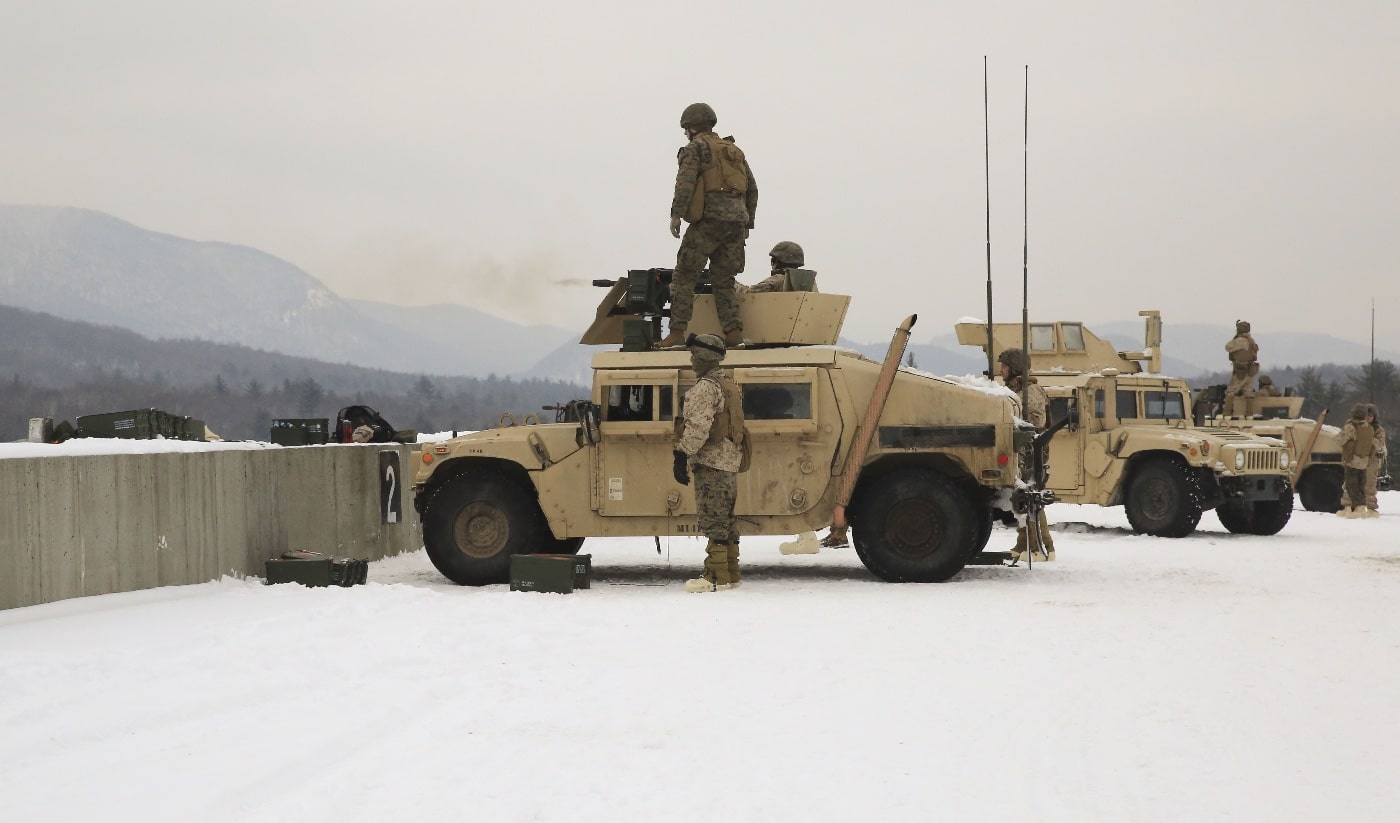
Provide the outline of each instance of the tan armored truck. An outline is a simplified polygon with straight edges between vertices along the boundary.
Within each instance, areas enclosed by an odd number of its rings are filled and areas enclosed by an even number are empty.
[[[1070,417],[1071,424],[1048,440],[1048,488],[1060,502],[1124,507],[1131,527],[1138,533],[1167,537],[1184,537],[1194,531],[1204,510],[1215,509],[1223,525],[1232,532],[1272,535],[1287,525],[1293,506],[1289,451],[1278,441],[1237,430],[1198,427],[1188,417],[1192,393],[1185,381],[1160,375],[1160,314],[1156,311],[1140,313],[1147,318],[1146,346],[1139,352],[1121,352],[1078,322],[1029,323],[1030,370],[1049,397],[1051,423]],[[992,325],[992,353],[1022,346],[1023,331],[1020,323],[997,323]],[[962,322],[955,327],[960,343],[988,348],[988,329],[985,323]]]
[[[938,582],[954,576],[985,546],[996,509],[1005,517],[1037,493],[1017,482],[1019,457],[1034,431],[1016,420],[1012,396],[1001,387],[945,379],[898,366],[912,316],[900,330],[885,365],[834,346],[850,297],[825,292],[741,294],[741,312],[748,346],[731,350],[722,363],[741,387],[752,451],[751,467],[738,478],[737,516],[741,535],[788,535],[824,528],[843,516],[850,523],[857,555],[874,574],[887,581]],[[506,581],[512,554],[578,551],[585,537],[699,535],[693,489],[672,479],[673,424],[685,392],[695,381],[686,350],[650,350],[666,300],[664,270],[640,270],[612,284],[582,342],[620,344],[624,350],[595,353],[591,397],[569,422],[511,426],[473,433],[423,447],[417,454],[413,489],[429,558],[445,576],[460,584],[479,585]],[[692,333],[718,333],[712,295],[699,294],[690,326]],[[874,427],[861,425],[873,413]]]
[[[1336,512],[1340,507],[1344,475],[1339,427],[1324,424],[1324,419],[1314,420],[1302,416],[1302,408],[1306,398],[1299,396],[1262,396],[1249,391],[1235,399],[1231,416],[1223,413],[1225,384],[1217,384],[1197,391],[1193,399],[1193,417],[1196,425],[1208,428],[1235,430],[1278,439],[1288,448],[1292,460],[1294,481],[1300,503],[1309,511]]]

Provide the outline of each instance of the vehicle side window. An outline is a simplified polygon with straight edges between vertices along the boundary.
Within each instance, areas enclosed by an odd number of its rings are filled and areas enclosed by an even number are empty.
[[[1101,419],[1105,417],[1106,412],[1105,405],[1105,394],[1103,389],[1096,389],[1094,395],[1094,416]]]
[[[1143,394],[1146,419],[1165,419],[1172,420],[1184,418],[1184,402],[1181,394],[1177,392],[1148,391]]]
[[[1117,389],[1116,394],[1116,416],[1120,419],[1129,419],[1138,417],[1137,391],[1129,389]]]
[[[674,393],[671,386],[660,386],[648,384],[638,385],[615,385],[608,387],[607,403],[604,409],[604,421],[670,421],[674,414]]]
[[[746,420],[810,419],[812,415],[811,405],[811,384],[804,383],[751,383],[743,385],[743,409]]]
[[[1065,397],[1051,397],[1048,408],[1049,414],[1049,425],[1053,425],[1066,418],[1068,414],[1071,402],[1071,398]]]

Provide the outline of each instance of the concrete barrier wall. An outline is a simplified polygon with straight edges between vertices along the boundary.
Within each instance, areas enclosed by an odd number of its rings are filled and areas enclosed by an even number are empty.
[[[73,597],[204,582],[229,574],[263,576],[265,561],[287,550],[311,550],[339,557],[374,560],[421,547],[421,524],[400,481],[395,488],[402,514],[398,523],[385,523],[381,513],[380,451],[398,452],[400,472],[411,472],[408,446],[378,444],[313,447],[0,459],[0,609],[39,604]]]

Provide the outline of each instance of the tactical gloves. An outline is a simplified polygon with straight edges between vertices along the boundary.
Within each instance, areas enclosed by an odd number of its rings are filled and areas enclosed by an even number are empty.
[[[688,457],[685,453],[679,450],[673,450],[673,475],[676,481],[682,485],[690,485],[690,478],[687,467]]]

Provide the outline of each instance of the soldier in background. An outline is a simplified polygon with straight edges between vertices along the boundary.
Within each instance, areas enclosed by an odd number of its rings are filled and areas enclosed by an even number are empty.
[[[739,565],[739,536],[733,512],[737,495],[737,474],[743,464],[743,442],[747,435],[742,408],[742,395],[738,385],[718,367],[727,349],[719,337],[709,334],[689,337],[686,342],[697,381],[684,395],[682,417],[676,418],[677,440],[673,455],[673,475],[682,486],[690,483],[688,464],[693,463],[698,527],[708,538],[703,574],[685,583],[685,591],[694,593],[720,591],[739,587],[741,580]]]
[[[1012,348],[1001,352],[998,358],[1001,368],[1001,374],[1006,386],[1020,396],[1025,389],[1026,406],[1022,416],[1040,432],[1047,428],[1048,395],[1029,372],[1029,358],[1021,348]],[[1035,524],[1040,538],[1039,543],[1043,560],[1055,560],[1055,551],[1044,508],[1038,509],[1038,516]],[[1011,565],[1017,563],[1029,548],[1027,526],[1020,526],[1018,530],[1017,541],[1010,554]]]
[[[1253,380],[1259,370],[1258,355],[1258,346],[1250,334],[1251,326],[1247,321],[1236,320],[1236,336],[1224,345],[1232,365],[1232,374],[1224,396],[1224,414],[1231,417],[1236,396],[1251,389]]]
[[[720,139],[713,131],[718,117],[708,104],[696,103],[686,107],[679,121],[690,142],[678,151],[678,168],[670,214],[670,230],[673,237],[679,237],[682,218],[690,224],[679,248],[671,286],[671,321],[668,335],[658,343],[662,348],[680,345],[685,339],[693,311],[695,286],[708,261],[715,304],[727,347],[742,344],[742,328],[735,289],[735,276],[744,270],[745,239],[754,227],[758,189],[745,155],[733,142],[732,137]]]
[[[770,276],[749,287],[741,283],[736,283],[735,288],[738,293],[751,292],[758,293],[763,292],[818,291],[813,277],[811,284],[794,283],[793,273],[802,268],[805,262],[804,251],[800,245],[791,241],[781,241],[774,246],[770,253]]]
[[[1366,474],[1369,463],[1376,449],[1374,430],[1370,422],[1373,418],[1365,403],[1358,403],[1353,407],[1350,418],[1343,427],[1339,438],[1342,445],[1342,457],[1344,469],[1344,502],[1337,514],[1342,517],[1353,518],[1375,517],[1379,514],[1360,504],[1366,499]]]
[[[1378,418],[1378,407],[1374,404],[1366,404],[1367,421],[1371,424],[1374,448],[1365,471],[1364,485],[1366,510],[1364,516],[1379,516],[1378,501],[1378,483],[1381,465],[1386,456],[1386,433]],[[1348,493],[1344,489],[1341,502],[1344,508],[1355,508]]]
[[[1260,375],[1258,378],[1258,386],[1257,395],[1267,397],[1277,397],[1282,396],[1282,392],[1274,385],[1271,377],[1267,375]]]

